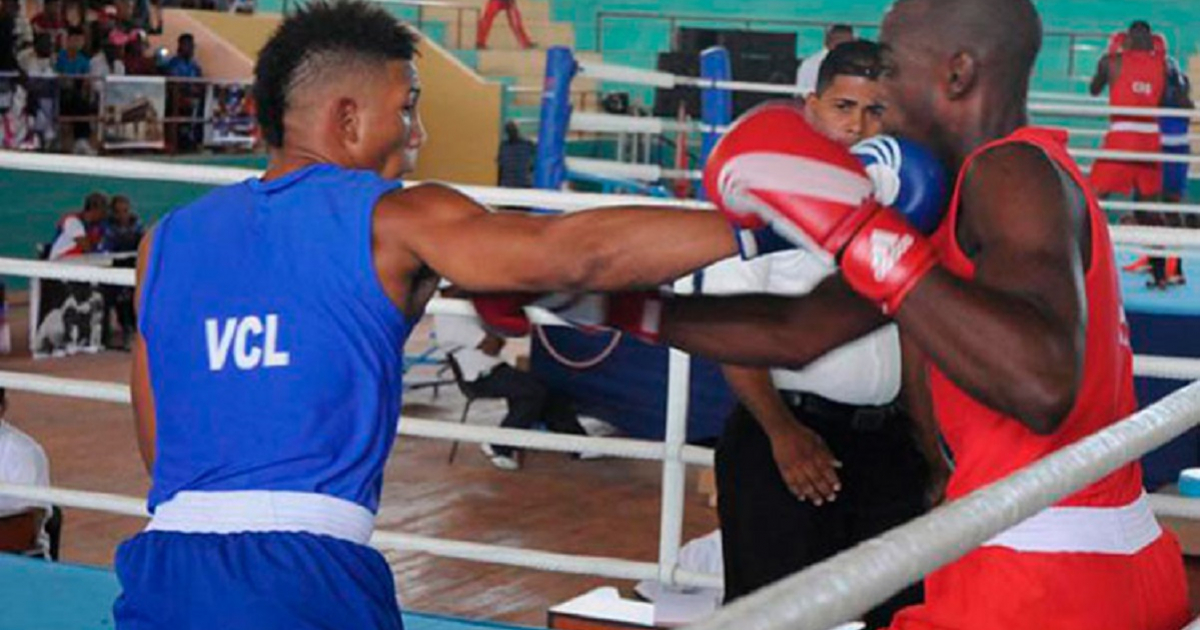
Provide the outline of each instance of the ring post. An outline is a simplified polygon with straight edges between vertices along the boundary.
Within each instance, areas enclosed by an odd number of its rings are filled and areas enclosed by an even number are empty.
[[[541,106],[534,179],[535,188],[549,190],[560,190],[567,177],[565,143],[571,115],[570,88],[572,81],[578,70],[578,66],[570,49],[562,46],[554,46],[547,50],[544,85]]]
[[[728,89],[713,87],[716,81],[728,81],[732,78],[729,51],[720,45],[706,48],[700,55],[700,72],[702,78],[710,81],[709,87],[701,88],[701,119],[705,127],[702,135],[701,164],[706,163],[708,157],[720,137],[715,128],[727,126],[732,121],[732,94]],[[705,198],[703,186],[696,186],[696,197],[701,199]]]

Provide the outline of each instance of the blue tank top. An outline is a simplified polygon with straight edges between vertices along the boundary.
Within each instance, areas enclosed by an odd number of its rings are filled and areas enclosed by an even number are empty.
[[[400,185],[365,172],[318,164],[265,183],[257,179],[221,188],[166,216],[157,227],[144,275],[140,327],[146,341],[157,420],[157,446],[149,504],[151,509],[182,491],[284,490],[321,493],[348,500],[377,512],[384,466],[394,440],[401,400],[403,346],[412,326],[383,291],[372,260],[372,211],[380,196]]]

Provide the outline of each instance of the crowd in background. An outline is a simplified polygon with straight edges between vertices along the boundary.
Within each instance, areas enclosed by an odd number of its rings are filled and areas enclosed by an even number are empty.
[[[97,128],[106,76],[160,76],[198,80],[205,75],[195,58],[195,39],[186,33],[177,38],[174,56],[163,47],[153,51],[149,34],[162,31],[161,22],[155,22],[148,0],[41,0],[40,10],[22,6],[19,0],[0,0],[0,148],[96,154],[102,140]],[[156,115],[193,120],[204,116],[205,85],[173,81],[167,87],[165,110]],[[202,142],[202,125],[186,122],[168,126],[166,148],[175,151],[192,151]]]

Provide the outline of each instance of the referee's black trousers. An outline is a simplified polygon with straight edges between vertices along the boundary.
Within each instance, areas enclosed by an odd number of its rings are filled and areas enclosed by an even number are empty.
[[[927,509],[925,495],[929,477],[928,464],[916,446],[911,420],[897,409],[889,412],[884,420],[869,423],[857,422],[853,407],[831,403],[825,406],[827,413],[813,414],[809,405],[792,407],[796,417],[822,437],[843,467],[837,472],[843,488],[836,501],[818,506],[798,500],[787,488],[775,463],[769,438],[746,408],[739,406],[729,419],[716,452],[716,472],[723,553],[726,602],[730,602],[922,514]],[[923,594],[919,583],[905,590],[863,616],[869,628],[884,627],[899,608],[920,602]]]

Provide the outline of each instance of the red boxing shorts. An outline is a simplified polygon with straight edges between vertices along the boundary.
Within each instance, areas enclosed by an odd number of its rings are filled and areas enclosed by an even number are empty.
[[[1162,630],[1177,630],[1189,622],[1187,585],[1180,548],[1173,534],[1159,529],[1143,499],[1118,510],[1119,531],[1135,541],[1130,549],[1105,548],[1123,536],[1100,536],[1094,548],[1087,545],[1093,531],[1106,529],[1103,517],[1095,528],[1068,513],[1062,527],[1044,523],[1002,536],[928,576],[925,583],[926,604],[903,609],[894,618],[890,630]]]
[[[1115,195],[1154,197],[1161,195],[1162,189],[1163,171],[1161,162],[1140,162],[1100,159],[1095,162],[1090,175],[1090,179],[1098,195],[1102,196]],[[1154,153],[1161,151],[1161,139],[1157,130],[1153,133],[1145,133],[1120,129],[1116,129],[1106,134],[1102,146],[1103,150]],[[1137,123],[1113,123],[1131,125]]]
[[[1161,163],[1113,161],[1109,160],[1098,160],[1094,163],[1090,176],[1090,180],[1098,195],[1103,196],[1116,195],[1150,197],[1157,197],[1162,193],[1163,169]]]

